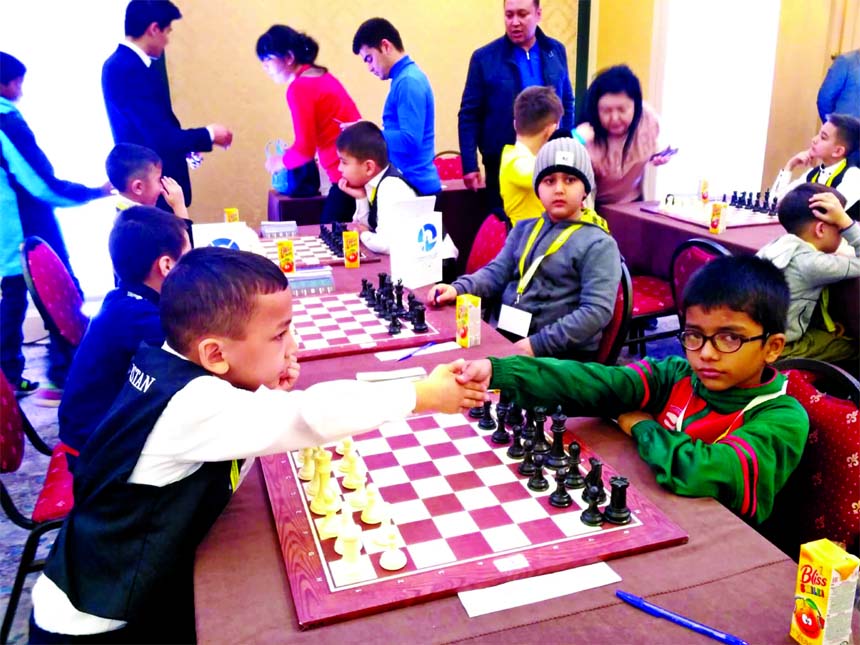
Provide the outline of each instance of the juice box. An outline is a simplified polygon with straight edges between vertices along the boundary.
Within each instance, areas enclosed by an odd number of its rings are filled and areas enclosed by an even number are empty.
[[[709,183],[706,179],[702,179],[699,183],[698,192],[699,197],[702,203],[706,203],[709,199]]]
[[[224,212],[225,222],[239,222],[239,209],[232,207],[230,208],[224,208]]]
[[[359,235],[358,231],[351,231],[347,230],[342,233],[343,242],[344,264],[345,268],[359,268],[360,264]]]
[[[481,315],[481,301],[480,297],[469,294],[458,295],[456,301],[457,343],[465,348],[476,346],[480,345]]]
[[[278,262],[281,269],[285,274],[294,274],[296,269],[295,264],[293,241],[289,239],[281,239],[277,241],[278,257]]]
[[[853,602],[858,580],[858,571],[860,560],[829,540],[823,539],[801,545],[793,613],[790,630],[791,637],[803,645],[828,645],[849,642],[850,637]]]
[[[720,234],[726,231],[726,214],[725,210],[727,205],[725,202],[713,202],[711,205],[710,221],[709,232],[713,234]]]

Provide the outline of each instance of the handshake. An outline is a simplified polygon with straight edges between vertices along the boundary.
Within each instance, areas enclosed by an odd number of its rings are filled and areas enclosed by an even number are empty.
[[[487,391],[492,373],[492,367],[488,359],[467,362],[461,359],[454,362],[437,366],[425,379],[415,382],[416,398],[416,405],[414,412],[438,411],[452,413],[482,405],[487,398]]]

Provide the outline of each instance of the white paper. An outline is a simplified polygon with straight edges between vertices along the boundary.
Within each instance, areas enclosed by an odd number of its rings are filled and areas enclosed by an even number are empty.
[[[390,247],[390,270],[393,281],[401,280],[407,288],[412,289],[442,281],[443,242],[442,235],[442,213],[433,210],[435,202],[435,196],[425,196],[402,202],[393,205],[394,216],[389,218],[390,224],[389,228],[392,241]]]
[[[409,355],[413,352],[412,356],[417,356],[455,350],[463,348],[459,344],[454,341],[439,343],[427,348],[416,351],[416,347],[378,352],[375,355],[378,360],[385,362],[398,360],[405,356]]]
[[[594,564],[549,574],[516,580],[489,588],[460,592],[459,597],[469,617],[474,617],[567,595],[580,591],[610,584],[621,581],[621,577],[604,562]]]
[[[497,328],[504,330],[522,337],[528,337],[532,315],[531,313],[508,305],[503,304],[500,311],[497,326]]]
[[[426,370],[422,367],[414,367],[398,370],[386,371],[362,372],[356,373],[356,380],[370,382],[397,380],[405,379],[406,380],[417,380],[427,375]]]

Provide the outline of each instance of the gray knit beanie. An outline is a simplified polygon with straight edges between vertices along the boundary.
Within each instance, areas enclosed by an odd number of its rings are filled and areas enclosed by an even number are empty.
[[[541,147],[536,157],[534,172],[534,188],[536,193],[539,184],[546,175],[559,171],[576,176],[584,183],[587,196],[592,190],[595,183],[592,165],[586,148],[578,141],[572,138],[559,138],[549,141]]]

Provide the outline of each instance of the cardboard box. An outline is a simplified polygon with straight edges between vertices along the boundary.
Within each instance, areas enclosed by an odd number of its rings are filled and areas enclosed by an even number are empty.
[[[360,257],[359,234],[357,231],[351,231],[347,230],[342,233],[344,257],[344,266],[347,268],[360,268]]]
[[[277,241],[278,255],[278,263],[283,273],[290,275],[294,274],[296,269],[294,252],[293,241],[289,239],[281,239]]]

